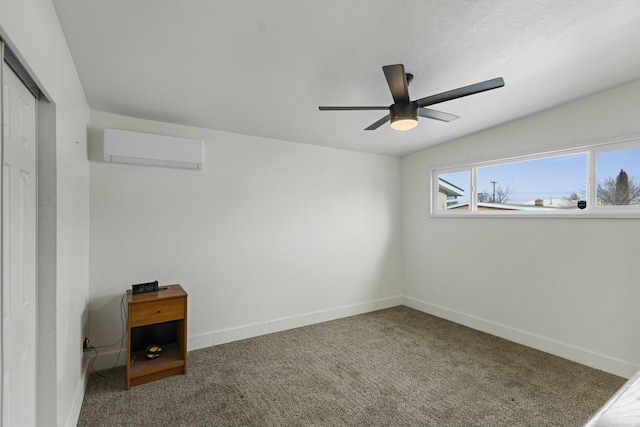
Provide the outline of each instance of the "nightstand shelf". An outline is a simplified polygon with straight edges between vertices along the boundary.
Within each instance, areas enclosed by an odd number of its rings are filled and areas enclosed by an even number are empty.
[[[177,374],[187,374],[187,351],[186,347],[187,333],[187,294],[180,285],[169,285],[157,291],[134,295],[129,290],[127,295],[128,307],[128,339],[126,369],[126,389],[138,385]],[[148,345],[160,345],[163,350],[160,357],[153,359],[146,359],[145,350]]]

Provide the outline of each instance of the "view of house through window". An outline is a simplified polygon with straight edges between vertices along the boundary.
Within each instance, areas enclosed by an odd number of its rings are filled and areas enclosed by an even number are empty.
[[[619,210],[636,208],[640,214],[640,140],[635,140],[636,147],[629,148],[629,141],[619,145],[611,144],[561,154],[529,156],[523,159],[509,160],[433,170],[434,187],[433,212],[437,214],[488,211],[499,213],[561,213],[583,211],[588,212],[615,208]]]
[[[470,171],[463,171],[461,172],[446,173],[439,176],[438,185],[438,209],[442,209],[459,208],[463,206],[468,207],[468,200],[470,181]]]

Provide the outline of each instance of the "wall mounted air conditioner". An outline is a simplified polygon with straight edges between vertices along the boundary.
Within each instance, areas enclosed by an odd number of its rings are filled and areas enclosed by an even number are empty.
[[[204,156],[204,144],[202,140],[198,140],[114,129],[106,128],[104,132],[104,160],[109,163],[116,163],[158,166],[193,169],[201,169]]]

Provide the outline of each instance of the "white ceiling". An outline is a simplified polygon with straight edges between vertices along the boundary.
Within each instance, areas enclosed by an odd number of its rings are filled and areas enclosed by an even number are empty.
[[[403,155],[640,78],[640,1],[632,0],[270,0],[53,0],[91,108],[116,114],[237,133],[381,154]],[[462,117],[450,123],[422,119],[416,129],[400,133],[385,125],[375,131],[362,130],[386,114],[382,111],[319,112],[319,105],[388,105],[393,102],[381,66],[404,63],[406,71],[416,75],[408,91],[412,100],[496,77],[504,77],[506,87],[431,106]]]

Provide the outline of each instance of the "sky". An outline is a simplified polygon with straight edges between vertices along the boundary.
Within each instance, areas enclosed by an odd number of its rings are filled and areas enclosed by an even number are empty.
[[[496,182],[496,188],[509,189],[509,203],[526,203],[538,198],[546,199],[553,198],[565,198],[576,192],[582,198],[586,189],[587,171],[587,153],[578,153],[547,158],[522,161],[499,165],[479,167],[477,171],[478,177],[478,191],[487,193],[491,196],[493,192],[492,180]],[[605,179],[610,177],[615,180],[622,168],[626,171],[630,179],[634,179],[640,184],[640,147],[631,149],[603,152],[596,154],[596,175],[598,183],[602,183]],[[467,195],[469,191],[469,171],[450,174],[442,174],[440,177],[455,185],[464,189]]]

